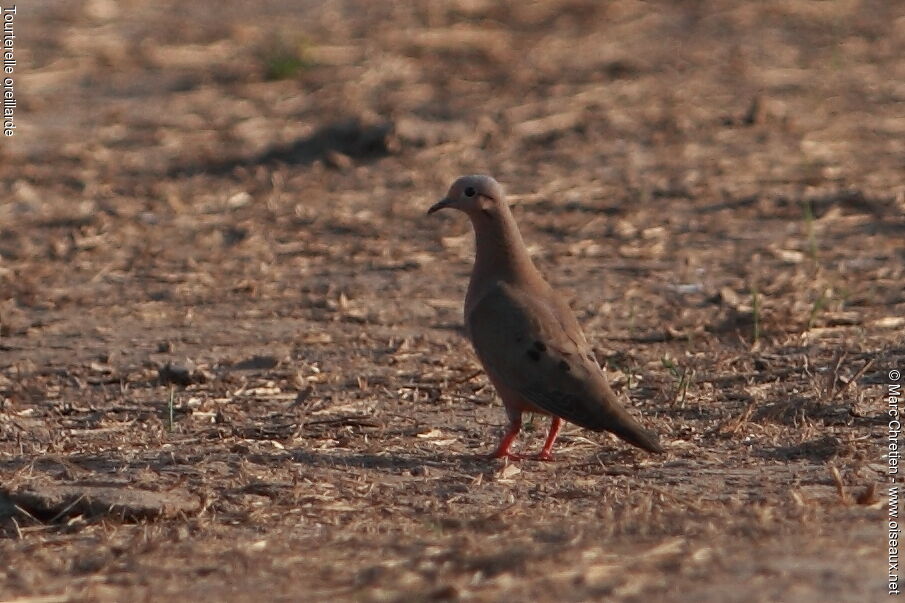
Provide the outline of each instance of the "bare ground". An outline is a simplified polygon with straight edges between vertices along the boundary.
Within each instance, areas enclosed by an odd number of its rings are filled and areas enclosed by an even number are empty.
[[[0,599],[46,596],[45,601],[207,600],[866,601],[885,597],[885,387],[890,369],[905,365],[905,184],[905,7],[881,0],[825,2],[390,2],[113,2],[96,0],[18,7],[17,135],[0,150]],[[647,456],[605,435],[566,428],[553,463],[487,461],[505,418],[461,332],[461,307],[473,249],[463,217],[422,215],[455,175],[490,172],[506,185],[537,262],[569,298],[616,386],[670,448],[666,457]],[[539,447],[546,424],[538,418],[519,443]]]

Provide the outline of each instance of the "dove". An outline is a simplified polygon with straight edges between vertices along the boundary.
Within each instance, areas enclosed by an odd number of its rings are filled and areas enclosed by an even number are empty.
[[[659,453],[664,451],[656,435],[646,429],[625,410],[612,389],[569,305],[545,280],[531,259],[499,183],[488,175],[471,175],[458,178],[451,186],[444,198],[429,208],[428,215],[447,208],[462,211],[471,220],[475,235],[475,260],[465,299],[464,316],[466,331],[481,365],[503,402],[509,421],[508,427],[492,457],[520,459],[509,451],[522,426],[522,413],[527,412],[552,416],[552,422],[538,460],[551,460],[553,446],[564,420],[593,431],[609,431],[628,443],[650,452]]]

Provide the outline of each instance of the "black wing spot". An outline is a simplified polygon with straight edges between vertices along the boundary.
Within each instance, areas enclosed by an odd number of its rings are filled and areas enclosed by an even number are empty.
[[[539,361],[541,356],[539,352],[537,350],[533,349],[529,349],[528,351],[527,349],[527,354],[530,359],[534,361]]]
[[[560,360],[559,364],[558,365],[560,369],[561,370],[565,372],[569,372],[571,369],[570,365],[564,360]]]
[[[535,341],[534,344],[535,349],[539,351],[540,352],[545,352],[547,348],[545,344],[541,341]]]

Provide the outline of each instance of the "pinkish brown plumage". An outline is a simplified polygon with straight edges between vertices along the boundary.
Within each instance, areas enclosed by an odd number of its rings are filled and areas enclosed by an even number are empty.
[[[510,425],[493,455],[516,457],[508,451],[520,429],[522,412],[547,414],[553,417],[549,434],[538,458],[548,460],[563,419],[595,431],[610,431],[625,441],[651,452],[663,452],[657,436],[643,427],[625,411],[612,390],[569,306],[543,278],[531,260],[499,184],[491,176],[462,176],[452,184],[445,198],[431,207],[428,214],[444,208],[458,209],[468,215],[475,231],[476,253],[474,266],[465,301],[465,325],[478,357],[504,404]]]

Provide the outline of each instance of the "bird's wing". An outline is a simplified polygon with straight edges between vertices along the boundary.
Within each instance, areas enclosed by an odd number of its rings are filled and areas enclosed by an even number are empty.
[[[485,368],[508,389],[516,392],[536,407],[588,429],[610,431],[631,444],[652,452],[663,452],[657,436],[640,425],[621,405],[608,383],[567,304],[548,286],[519,287],[501,282],[490,288],[471,309],[467,317],[467,328],[478,356]]]
[[[500,283],[488,291],[476,304],[468,316],[468,330],[478,356],[489,372],[537,407],[579,425],[592,429],[608,429],[609,420],[622,411],[574,318],[565,305],[568,320],[562,320],[563,309],[552,291],[533,293],[506,283]]]

